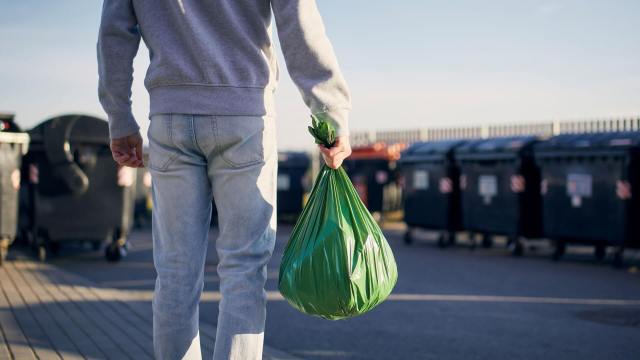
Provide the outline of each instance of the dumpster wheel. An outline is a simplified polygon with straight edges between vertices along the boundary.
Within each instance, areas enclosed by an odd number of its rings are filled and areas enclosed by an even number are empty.
[[[613,266],[617,268],[622,268],[624,265],[624,247],[620,247],[615,249],[613,261]]]
[[[403,236],[403,240],[406,245],[410,245],[412,244],[414,240],[412,234],[412,229],[410,228],[408,228],[404,234]]]
[[[45,262],[47,258],[47,250],[45,245],[39,245],[37,249],[37,257],[40,262]]]
[[[481,237],[481,246],[486,249],[491,248],[493,245],[493,239],[491,235],[489,234],[482,234]]]
[[[604,259],[606,255],[606,246],[602,244],[598,244],[600,245],[596,245],[594,249],[594,256],[596,259],[596,260],[600,261],[604,260]]]
[[[524,253],[524,242],[518,237],[514,237],[508,241],[508,245],[512,255],[515,256],[522,256]]]
[[[105,248],[105,257],[108,262],[117,262],[121,260],[127,253],[127,244],[126,237],[121,235],[120,229],[113,230],[112,240],[110,244]]]
[[[51,249],[51,240],[47,231],[41,228],[37,228],[32,235],[32,241],[33,241],[31,245],[36,257],[37,257],[38,261],[43,262],[47,260],[49,249]],[[56,252],[59,249],[54,249]]]
[[[4,263],[8,254],[9,240],[10,239],[4,238],[0,240],[0,265],[1,267]]]
[[[566,249],[566,243],[563,241],[559,240],[555,241],[554,251],[552,257],[553,260],[556,261],[560,259],[560,258],[564,256]]]
[[[438,247],[443,248],[455,245],[455,233],[453,232],[443,232],[438,236],[437,245]]]

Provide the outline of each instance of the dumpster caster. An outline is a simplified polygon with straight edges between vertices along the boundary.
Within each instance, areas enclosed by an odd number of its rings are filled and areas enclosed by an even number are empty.
[[[606,254],[606,247],[603,245],[596,245],[594,251],[594,257],[595,255],[596,260],[601,261],[605,258]]]
[[[614,254],[613,265],[616,268],[622,268],[624,265],[624,248],[617,248]]]
[[[565,253],[566,249],[566,243],[565,243],[561,241],[556,241],[555,244],[554,253],[553,251],[552,259],[555,261],[559,260]]]
[[[9,240],[5,238],[6,239],[0,239],[0,265],[1,267],[4,263],[8,254]]]
[[[406,245],[411,245],[413,242],[413,237],[411,231],[411,229],[409,229],[404,233],[403,240]]]
[[[493,245],[493,240],[490,234],[484,234],[482,235],[481,246],[484,248],[491,248]]]
[[[524,253],[524,245],[521,239],[516,238],[509,241],[509,248],[513,256],[522,256]]]
[[[107,246],[105,250],[105,257],[108,262],[116,262],[120,261],[123,257],[127,255],[127,244],[125,238],[121,238]]]
[[[455,244],[455,233],[451,233],[445,232],[440,234],[438,238],[437,245],[438,247],[443,248],[451,246]]]
[[[37,246],[37,257],[40,262],[45,262],[47,258],[47,250],[45,245],[43,244]]]
[[[120,261],[122,257],[126,256],[126,251],[124,247],[123,246],[119,246],[115,244],[111,244],[105,248],[105,257],[108,262],[116,262]]]
[[[443,248],[447,246],[448,244],[447,235],[444,233],[443,233],[438,236],[437,245],[439,248]]]

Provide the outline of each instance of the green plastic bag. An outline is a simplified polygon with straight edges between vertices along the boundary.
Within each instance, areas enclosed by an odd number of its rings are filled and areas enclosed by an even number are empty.
[[[395,285],[397,278],[397,269],[393,254],[380,228],[362,202],[343,168],[332,169],[324,164],[314,184],[307,204],[296,223],[285,250],[279,272],[279,291],[290,304],[302,312],[327,319],[336,320],[363,314],[385,300]],[[335,143],[335,132],[327,122],[312,116],[314,126],[309,128],[317,143],[330,147]]]

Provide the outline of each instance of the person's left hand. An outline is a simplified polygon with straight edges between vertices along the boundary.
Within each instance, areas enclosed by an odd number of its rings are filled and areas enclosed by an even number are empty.
[[[139,132],[124,137],[111,140],[110,147],[113,159],[120,165],[136,168],[137,167],[144,167],[142,153],[143,140]]]

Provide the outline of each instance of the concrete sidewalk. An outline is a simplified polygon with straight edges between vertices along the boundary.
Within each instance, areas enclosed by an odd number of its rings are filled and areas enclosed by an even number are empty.
[[[151,298],[147,295],[141,296],[133,292],[100,287],[86,279],[48,264],[35,262],[28,259],[20,259],[6,262],[0,269],[0,359],[153,359]],[[201,341],[204,359],[212,358],[216,327],[210,324],[201,324]],[[283,352],[265,346],[263,359],[298,359]]]

